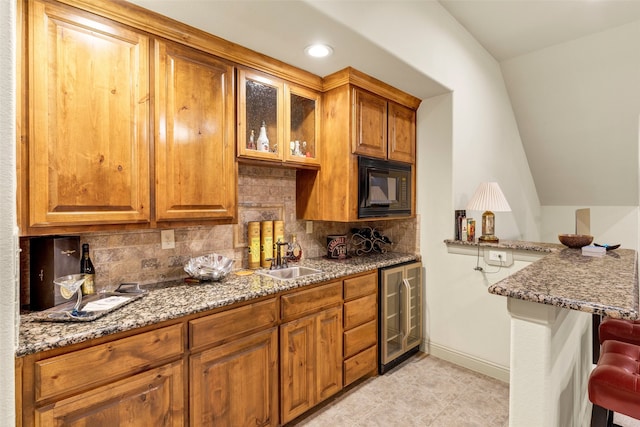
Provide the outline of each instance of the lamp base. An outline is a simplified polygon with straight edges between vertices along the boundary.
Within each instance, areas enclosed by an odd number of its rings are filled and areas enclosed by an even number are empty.
[[[484,243],[498,243],[499,241],[499,239],[494,235],[483,235],[478,238],[479,242]]]

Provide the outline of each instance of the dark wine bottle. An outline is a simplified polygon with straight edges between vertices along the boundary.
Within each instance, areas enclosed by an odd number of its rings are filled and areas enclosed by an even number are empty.
[[[80,266],[80,273],[85,275],[85,280],[82,285],[82,291],[83,295],[87,295],[94,294],[95,292],[94,280],[95,276],[95,270],[89,254],[89,244],[85,242],[82,246],[82,256]]]

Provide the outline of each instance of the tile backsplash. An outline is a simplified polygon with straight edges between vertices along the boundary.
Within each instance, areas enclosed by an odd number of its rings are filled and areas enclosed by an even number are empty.
[[[388,251],[418,253],[418,223],[416,219],[354,223],[325,222],[313,221],[311,234],[306,234],[307,220],[296,220],[296,173],[295,169],[240,164],[238,182],[238,225],[209,225],[175,228],[175,249],[161,249],[160,229],[82,234],[81,242],[90,244],[91,255],[96,271],[96,290],[113,290],[122,282],[137,282],[144,284],[184,278],[183,266],[190,257],[216,252],[236,260],[235,268],[247,268],[247,221],[256,221],[281,219],[285,221],[285,239],[290,239],[294,233],[303,249],[303,258],[323,256],[326,252],[326,236],[332,234],[349,234],[352,228],[374,227],[394,242],[387,246]],[[28,299],[28,260],[23,260],[21,298],[23,305]]]

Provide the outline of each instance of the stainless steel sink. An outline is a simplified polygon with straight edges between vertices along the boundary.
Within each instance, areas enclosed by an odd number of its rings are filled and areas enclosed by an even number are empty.
[[[306,267],[299,266],[290,267],[281,269],[267,270],[260,270],[256,273],[263,275],[276,279],[281,280],[289,280],[296,279],[316,274],[322,273],[322,271],[317,269]]]

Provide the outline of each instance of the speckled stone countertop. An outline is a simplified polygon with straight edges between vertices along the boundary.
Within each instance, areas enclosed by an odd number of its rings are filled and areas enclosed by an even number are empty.
[[[515,241],[501,240],[497,243],[480,243],[480,247],[489,247],[507,249],[521,250],[535,252],[549,253],[558,252],[566,247],[561,244],[524,241]],[[449,239],[444,241],[447,245],[473,246],[474,247],[478,246],[478,242],[473,242]]]
[[[623,319],[637,319],[639,314],[637,251],[628,249],[620,249],[607,252],[604,257],[593,257],[583,256],[580,249],[565,248],[560,250],[554,250],[540,260],[536,261],[519,271],[489,287],[489,293],[524,300]]]
[[[260,275],[238,276],[232,272],[220,282],[197,284],[186,284],[181,281],[166,284],[162,286],[152,287],[144,297],[100,318],[90,322],[43,322],[35,320],[35,314],[21,315],[20,324],[19,345],[16,353],[18,357],[64,346],[184,316],[305,286],[418,259],[420,257],[413,254],[386,253],[335,261],[322,258],[301,260],[297,265],[320,269],[324,273],[284,282]]]

